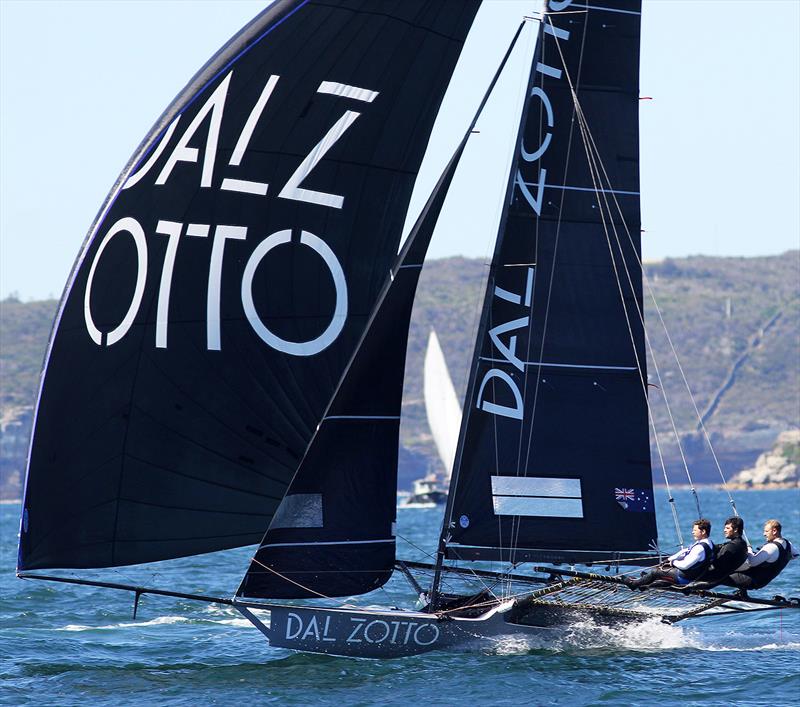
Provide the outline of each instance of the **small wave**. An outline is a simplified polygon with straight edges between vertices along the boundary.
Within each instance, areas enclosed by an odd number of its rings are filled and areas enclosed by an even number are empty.
[[[663,623],[658,617],[644,621],[611,625],[600,624],[589,619],[570,626],[566,639],[569,644],[584,649],[612,648],[645,651],[686,648],[697,648],[702,647],[696,636],[682,627]]]
[[[143,627],[184,623],[190,621],[186,617],[180,616],[165,616],[147,621],[137,622],[122,622],[113,624],[96,626],[76,625],[71,624],[55,630],[64,631],[83,631],[106,630],[112,630],[124,628]]]
[[[212,621],[212,623],[237,627],[252,627],[252,624],[248,620],[240,618],[233,618],[229,619],[224,619],[216,620]]]
[[[734,646],[712,645],[702,646],[701,649],[711,652],[749,652],[771,650],[788,650],[795,651],[800,650],[800,642],[787,642],[785,643],[771,643],[762,645],[742,646]]]

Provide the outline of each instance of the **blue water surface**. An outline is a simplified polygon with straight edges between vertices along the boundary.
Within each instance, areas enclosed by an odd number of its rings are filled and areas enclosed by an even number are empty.
[[[301,654],[270,647],[262,635],[230,607],[149,596],[142,597],[137,618],[132,620],[132,596],[125,592],[15,579],[14,572],[20,505],[0,505],[0,704],[122,704],[193,705],[201,704],[360,705],[456,704],[605,705],[779,705],[796,704],[800,689],[800,611],[767,612],[741,616],[712,617],[670,626],[655,621],[626,627],[602,627],[588,621],[571,626],[555,638],[521,641],[502,638],[474,652],[443,652],[389,661],[374,661]],[[153,565],[92,572],[62,571],[62,575],[87,577],[231,597],[252,555],[252,547]],[[800,492],[793,490],[740,492],[735,499],[755,545],[759,540],[763,520],[775,516],[783,522],[785,535],[800,544]],[[435,547],[442,509],[399,509],[398,514],[399,556],[422,560]],[[402,578],[395,578],[383,589],[357,600],[363,604],[410,606],[416,597]],[[701,490],[702,511],[714,522],[713,538],[721,539],[722,522],[731,509],[723,491]],[[763,594],[800,595],[800,561],[794,561]],[[687,490],[676,492],[687,538],[695,504]],[[677,542],[670,515],[661,513],[660,538],[665,548]]]

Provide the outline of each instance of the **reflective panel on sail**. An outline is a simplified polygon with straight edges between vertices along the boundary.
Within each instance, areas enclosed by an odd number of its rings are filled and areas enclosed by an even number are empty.
[[[640,2],[615,0],[596,6],[551,1],[540,32],[516,163],[510,176],[508,208],[501,225],[465,407],[454,497],[445,530],[447,558],[461,559],[576,561],[642,556],[656,539],[650,462],[641,283],[638,147],[638,85]]]
[[[50,344],[37,412],[25,494],[19,568],[114,566],[176,557],[259,542],[276,510],[361,335],[396,254],[410,194],[443,95],[479,0],[444,5],[432,0],[283,0],[270,7],[227,44],[195,77],[163,115],[124,170],[91,229],[65,291]]]

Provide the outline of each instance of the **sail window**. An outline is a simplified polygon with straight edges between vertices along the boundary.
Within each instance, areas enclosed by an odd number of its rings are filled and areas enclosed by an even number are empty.
[[[494,511],[495,515],[506,515],[548,517],[583,518],[583,506],[580,479],[569,478],[524,477],[492,476],[491,480]]]

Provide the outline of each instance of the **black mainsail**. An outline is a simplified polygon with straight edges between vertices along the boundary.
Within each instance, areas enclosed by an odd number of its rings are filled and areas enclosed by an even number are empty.
[[[397,255],[405,213],[431,127],[480,0],[445,3],[423,0],[280,0],[244,28],[199,72],[159,120],[119,178],[90,231],[64,293],[48,351],[38,403],[23,505],[18,569],[116,566],[178,557],[259,542],[282,499],[362,333]]]
[[[641,282],[638,150],[638,87],[640,4],[637,0],[615,0],[596,6],[551,1],[540,30],[516,160],[509,181],[506,211],[501,221],[465,405],[459,446],[440,546],[440,559],[573,562],[646,556],[657,539],[651,478]]]

